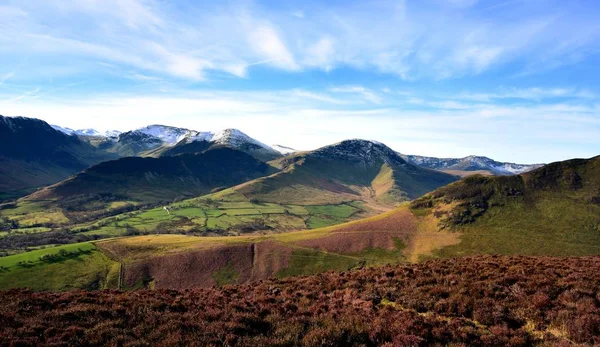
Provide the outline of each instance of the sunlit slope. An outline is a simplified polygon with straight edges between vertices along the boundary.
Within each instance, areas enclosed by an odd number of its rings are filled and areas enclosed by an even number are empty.
[[[432,190],[456,180],[455,176],[417,167],[404,161],[398,154],[382,144],[363,140],[347,140],[334,145],[324,147],[315,151],[299,153],[271,162],[273,166],[279,167],[282,171],[274,175],[258,179],[236,187],[235,190],[249,197],[269,202],[281,202],[302,204],[323,203],[336,203],[358,199],[385,204],[394,204],[415,198]]]
[[[229,237],[198,237],[178,235],[150,235],[116,239],[98,242],[97,246],[122,263],[124,271],[123,288],[151,287],[156,288],[186,288],[247,282],[266,278],[313,274],[329,270],[341,271],[357,267],[417,261],[422,256],[432,256],[435,251],[458,242],[458,235],[447,231],[439,231],[435,220],[428,216],[415,216],[406,204],[394,210],[374,217],[321,229],[276,234]]]
[[[147,235],[112,239],[94,242],[95,246],[103,252],[105,257],[120,264],[120,282],[108,279],[102,281],[103,287],[127,289],[146,287],[157,288],[186,288],[247,282],[272,277],[314,274],[329,270],[343,270],[365,266],[414,261],[421,254],[430,255],[434,249],[456,242],[456,236],[448,232],[437,233],[432,239],[436,229],[426,220],[413,214],[405,203],[395,210],[370,218],[326,228],[276,234],[252,234],[244,236],[216,237],[205,237],[178,235]],[[51,263],[37,261],[31,269],[12,265],[11,271],[4,273],[8,287],[30,286],[35,277],[23,277],[18,274],[26,270],[42,274],[47,266],[54,273],[67,273],[84,278],[91,272],[101,273],[99,265],[88,268],[72,266],[73,259],[57,259]],[[77,254],[80,263],[98,263],[98,253]],[[3,258],[8,261],[14,257],[27,257],[36,261],[41,255],[34,252]],[[36,289],[57,288],[57,284],[42,281],[32,287]],[[75,283],[64,281],[63,287],[89,287],[89,281]],[[427,247],[422,246],[424,240],[428,240]],[[115,276],[106,274],[106,278]],[[60,282],[61,275],[56,281]]]
[[[586,160],[579,159],[553,163],[528,173],[516,176],[502,177],[489,177],[473,176],[437,190],[413,202],[411,206],[417,213],[434,215],[444,230],[450,230],[460,234],[460,243],[437,252],[437,256],[454,256],[485,253],[494,254],[557,255],[562,256],[600,254],[600,156]]]

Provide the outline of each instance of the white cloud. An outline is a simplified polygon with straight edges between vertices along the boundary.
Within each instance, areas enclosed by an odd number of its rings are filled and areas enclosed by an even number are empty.
[[[212,70],[222,71],[237,77],[247,78],[253,62],[264,61],[275,68],[294,72],[315,68],[327,71],[343,66],[394,74],[404,79],[439,79],[481,74],[495,67],[517,62],[514,75],[529,74],[578,62],[598,49],[600,27],[583,7],[568,7],[550,0],[552,6],[518,1],[493,10],[493,14],[468,8],[476,4],[474,0],[445,0],[453,6],[423,6],[421,2],[412,2],[385,0],[378,2],[320,3],[311,4],[311,16],[307,17],[303,10],[279,12],[257,2],[210,3],[192,2],[177,7],[168,2],[149,0],[94,0],[47,2],[32,0],[10,0],[0,8],[0,50],[12,56],[39,55],[29,72],[39,74],[39,70],[53,71],[68,61],[70,70],[78,70],[69,57],[83,56],[125,65],[122,70],[136,69],[156,72],[177,78],[197,80],[206,78]],[[82,63],[80,71],[87,71],[90,66]],[[161,47],[170,54],[155,50],[153,46]],[[304,20],[290,20],[290,13]]]
[[[341,86],[330,88],[330,91],[338,93],[348,93],[357,94],[367,101],[374,104],[379,104],[382,102],[382,98],[375,92],[369,89],[362,86],[357,86],[350,85],[346,86]]]
[[[251,29],[248,39],[251,46],[260,58],[268,60],[273,65],[280,68],[288,70],[297,70],[298,66],[294,60],[292,55],[276,31],[271,25],[265,24],[261,24]]]
[[[321,37],[318,41],[311,45],[306,48],[306,54],[305,63],[307,66],[316,67],[320,68],[326,71],[328,71],[332,69],[335,63],[334,59],[335,53],[335,47],[334,40],[329,37]]]

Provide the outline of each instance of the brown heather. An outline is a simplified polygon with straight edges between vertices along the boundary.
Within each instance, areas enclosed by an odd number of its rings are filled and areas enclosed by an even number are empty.
[[[339,346],[418,346],[443,345],[468,346],[507,345],[515,346],[542,345],[600,344],[600,257],[559,258],[541,257],[479,256],[433,261],[415,265],[390,266],[277,280],[264,280],[250,284],[183,291],[161,290],[37,293],[25,290],[14,290],[0,293],[0,345],[32,345],[195,346]]]

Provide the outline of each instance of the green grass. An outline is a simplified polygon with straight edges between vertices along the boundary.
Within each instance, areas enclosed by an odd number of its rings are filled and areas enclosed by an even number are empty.
[[[486,214],[471,224],[456,229],[461,233],[461,244],[444,248],[436,253],[437,256],[446,257],[480,254],[512,254],[533,255],[576,256],[600,254],[600,207],[588,204],[581,204],[569,198],[554,198],[546,196],[531,204],[523,202],[513,202],[501,207],[489,209]]]
[[[0,257],[0,266],[8,268],[16,267],[18,262],[40,262],[39,258],[45,255],[56,254],[61,250],[72,252],[80,249],[84,251],[96,249],[92,243],[88,242],[84,242],[82,243],[78,243],[46,248],[5,257]]]
[[[8,268],[0,272],[0,290],[5,290],[13,288],[29,288],[33,290],[49,290],[53,291],[75,289],[94,289],[113,288],[114,280],[108,281],[110,274],[114,279],[115,263],[90,243],[76,244],[43,249],[6,257],[0,258],[0,266]],[[57,254],[61,248],[70,251],[85,250],[89,252],[54,262],[44,262],[39,260],[40,256],[47,254]],[[26,266],[16,265],[20,261],[33,261]]]
[[[306,207],[297,205],[283,205],[284,208],[291,214],[301,216],[308,216],[309,214],[308,209],[307,211]]]
[[[140,232],[155,232],[160,224],[169,231],[185,233],[190,230],[201,231],[230,231],[235,232],[238,226],[264,223],[266,229],[285,231],[328,226],[342,223],[350,219],[355,213],[363,211],[358,204],[322,205],[309,206],[291,205],[284,205],[272,203],[251,203],[247,201],[239,201],[241,194],[227,194],[221,199],[233,197],[235,201],[216,200],[215,194],[202,198],[191,199],[169,205],[170,214],[161,207],[139,212],[128,213],[85,225],[78,226],[74,229],[95,226],[100,229],[84,232],[89,235],[99,235],[118,236],[123,235],[127,228],[133,228]]]
[[[406,262],[406,258],[403,252],[405,250],[406,246],[400,238],[393,237],[395,248],[391,250],[380,248],[370,248],[358,253],[352,254],[354,256],[360,258],[366,262],[366,265],[372,265],[395,264],[399,263]]]
[[[308,275],[315,274],[331,270],[336,271],[343,271],[352,268],[360,263],[360,259],[353,257],[332,253],[324,252],[316,250],[304,249],[299,249],[293,251],[287,268],[280,270],[276,275],[276,277],[281,278],[292,276]]]
[[[222,286],[236,283],[236,282],[240,275],[236,270],[231,263],[227,263],[226,266],[212,273],[212,276],[218,286]]]
[[[357,208],[344,204],[338,205],[324,205],[310,206],[306,206],[307,211],[312,215],[325,215],[330,216],[336,218],[348,218],[357,211]]]
[[[313,229],[340,224],[346,221],[354,214],[361,210],[357,208],[344,203],[339,205],[327,205],[309,206],[305,206],[310,216],[307,221],[307,226],[309,229]]]
[[[37,212],[42,212],[46,209],[44,203],[32,201],[22,201],[16,204],[18,205],[14,208],[0,210],[0,215],[5,216],[12,216],[32,213]]]
[[[185,217],[192,218],[206,218],[206,214],[202,208],[196,207],[185,207],[187,208],[183,208],[176,210],[172,210],[171,213],[172,215]]]

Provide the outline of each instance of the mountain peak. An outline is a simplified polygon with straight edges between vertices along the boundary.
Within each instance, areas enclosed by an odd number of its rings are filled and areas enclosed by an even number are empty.
[[[382,143],[375,141],[360,139],[348,139],[316,150],[312,153],[319,156],[326,157],[342,158],[364,163],[369,163],[379,159],[389,163],[400,165],[407,163],[396,152]]]
[[[159,139],[163,142],[168,144],[173,145],[177,143],[183,139],[187,137],[193,136],[196,132],[188,129],[169,126],[157,124],[153,124],[145,127],[134,130],[134,132],[141,133],[147,135],[152,136]]]

